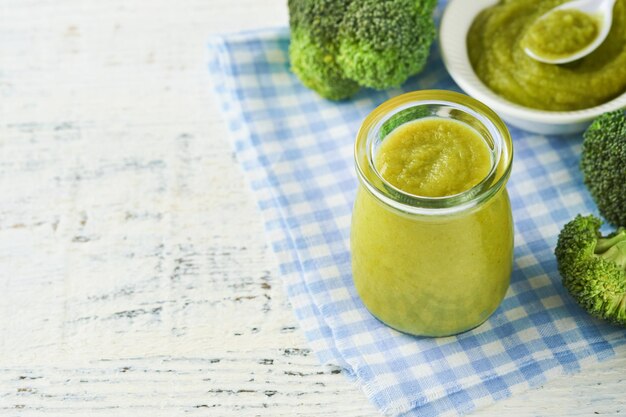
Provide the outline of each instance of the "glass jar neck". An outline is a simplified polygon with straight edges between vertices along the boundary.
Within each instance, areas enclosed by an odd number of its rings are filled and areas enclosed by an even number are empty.
[[[488,200],[499,192],[505,185],[510,175],[513,153],[512,141],[506,125],[491,109],[471,97],[455,92],[440,90],[424,90],[404,94],[389,100],[378,107],[365,119],[358,132],[355,147],[355,158],[358,177],[362,185],[379,200],[389,206],[407,213],[430,215],[442,215],[456,213],[470,209]],[[381,142],[395,129],[403,124],[428,117],[433,118],[453,119],[467,124],[480,134],[489,148],[491,155],[491,168],[487,176],[475,186],[458,194],[442,197],[424,197],[411,194],[393,186],[380,175],[374,163],[376,152]]]

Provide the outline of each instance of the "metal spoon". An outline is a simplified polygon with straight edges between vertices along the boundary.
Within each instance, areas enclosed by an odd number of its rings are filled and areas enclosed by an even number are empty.
[[[591,15],[600,17],[600,24],[598,34],[593,42],[582,49],[570,55],[557,58],[551,58],[538,55],[528,48],[524,49],[525,53],[532,58],[538,61],[551,64],[561,64],[571,62],[579,59],[587,55],[596,49],[606,38],[610,30],[612,24],[613,8],[616,0],[575,0],[563,4],[550,10],[537,19],[539,20],[543,19],[550,14],[558,10],[577,10]]]

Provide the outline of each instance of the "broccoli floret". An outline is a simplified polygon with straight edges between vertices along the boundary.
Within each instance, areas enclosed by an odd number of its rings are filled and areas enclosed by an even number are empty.
[[[353,95],[360,89],[359,85],[346,77],[336,61],[338,46],[334,43],[338,35],[340,23],[347,7],[352,0],[289,0],[288,4],[291,30],[291,39],[289,50],[292,71],[297,75],[305,86],[316,91],[325,98],[336,100],[343,99]]]
[[[435,35],[435,28],[431,15],[435,1],[394,0],[392,1],[355,1],[350,4],[344,16],[338,39],[339,47],[338,61],[347,77],[358,81],[360,85],[377,89],[382,89],[402,84],[408,77],[421,71],[425,65],[431,43]]]
[[[291,40],[289,51],[292,71],[298,76],[304,85],[316,91],[325,98],[336,100],[352,96],[362,87],[381,89],[400,85],[410,76],[420,72],[424,67],[435,32],[432,13],[437,0],[288,0],[291,32]]]
[[[618,226],[626,226],[626,114],[622,109],[600,115],[590,126],[584,134],[584,138],[580,164],[585,182],[601,214],[608,222]]]
[[[621,325],[626,327],[626,229],[622,228],[604,238],[600,233],[601,220],[593,215],[587,216],[578,215],[575,219],[565,225],[559,235],[555,253],[559,271],[562,277],[563,285],[580,305],[593,316]]]

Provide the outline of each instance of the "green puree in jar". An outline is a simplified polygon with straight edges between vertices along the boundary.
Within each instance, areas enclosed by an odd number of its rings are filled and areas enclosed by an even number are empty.
[[[571,40],[562,33],[571,29],[566,21],[543,32],[532,33],[538,28],[534,25],[541,16],[556,6],[563,4],[566,0],[503,0],[499,3],[481,12],[473,22],[468,34],[467,43],[470,61],[478,77],[494,92],[510,101],[532,108],[554,111],[567,111],[588,108],[607,102],[626,91],[626,0],[618,0],[614,6],[613,21],[608,37],[595,51],[577,61],[558,65],[538,62],[525,53],[523,44],[530,42],[541,43],[541,39],[554,37],[548,32],[562,32],[553,45],[544,42],[542,48],[548,50],[566,50],[579,45],[588,35],[588,29],[580,28],[574,30],[581,32]]]
[[[488,175],[491,167],[491,158],[490,153],[483,139],[475,130],[464,123],[447,119],[428,118],[404,124],[393,131],[382,143],[376,155],[375,165],[382,177],[394,186],[413,195],[429,197],[442,197],[458,194],[475,186]]]
[[[581,50],[594,41],[598,34],[598,19],[578,10],[571,9],[567,10],[558,10],[548,14],[545,18],[538,19],[526,32],[521,42],[521,47],[529,49],[539,56],[550,59],[556,59],[569,56]]]
[[[352,257],[353,279],[359,295],[371,313],[395,329],[416,335],[439,336],[454,334],[473,328],[488,318],[499,305],[509,285],[513,244],[511,209],[506,189],[501,189],[487,202],[470,210],[442,216],[412,216],[385,206],[363,187],[358,188],[352,220]],[[404,192],[420,196],[439,197],[454,195],[469,190],[488,177],[495,163],[485,139],[473,128],[461,122],[449,119],[430,117],[403,124],[384,138],[374,156],[374,166],[384,180]]]

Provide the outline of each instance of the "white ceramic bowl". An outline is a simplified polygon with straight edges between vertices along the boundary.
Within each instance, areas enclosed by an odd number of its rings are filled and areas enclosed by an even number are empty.
[[[454,80],[466,93],[488,105],[508,123],[528,131],[545,134],[563,134],[580,132],[586,128],[593,119],[605,112],[626,107],[626,92],[611,101],[595,107],[574,111],[543,111],[522,106],[509,101],[491,91],[476,75],[471,65],[467,51],[467,45],[466,38],[471,24],[480,11],[499,2],[501,0],[450,0],[443,14],[440,26],[440,44],[443,61],[449,73]]]

